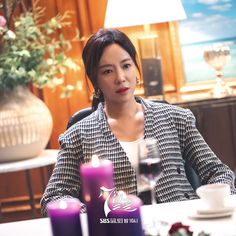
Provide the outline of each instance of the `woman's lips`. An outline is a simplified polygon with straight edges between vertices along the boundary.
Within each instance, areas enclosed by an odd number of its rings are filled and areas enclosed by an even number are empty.
[[[130,89],[127,87],[123,87],[125,88],[121,88],[117,90],[116,89],[116,93],[124,93],[128,90]]]

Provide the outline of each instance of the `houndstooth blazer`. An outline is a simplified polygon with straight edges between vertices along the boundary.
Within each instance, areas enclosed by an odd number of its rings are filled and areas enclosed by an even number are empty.
[[[154,103],[141,98],[137,98],[143,107],[145,120],[144,125],[144,138],[155,138],[158,142],[164,172],[156,184],[156,196],[158,202],[163,202],[178,201],[197,198],[197,196],[187,179],[184,167],[184,161],[188,160],[191,164],[199,176],[202,184],[221,182],[231,185],[231,192],[236,193],[234,186],[234,174],[226,165],[221,162],[211,150],[195,127],[195,119],[192,113],[189,109],[184,109],[173,105],[162,103]],[[58,155],[58,159],[55,167],[44,194],[41,200],[42,212],[46,215],[46,204],[52,200],[61,198],[74,197],[80,198],[81,182],[79,171],[80,163],[89,162],[92,154],[97,154],[100,158],[109,159],[113,162],[114,170],[114,178],[116,189],[125,191],[126,193],[137,194],[136,174],[134,169],[116,137],[114,136],[109,127],[103,109],[103,105],[100,103],[97,110],[90,115],[74,125],[63,134],[59,139],[61,147]]]

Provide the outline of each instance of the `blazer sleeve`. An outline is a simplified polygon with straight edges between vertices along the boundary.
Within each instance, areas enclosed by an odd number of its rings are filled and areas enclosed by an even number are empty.
[[[81,183],[79,171],[79,166],[82,159],[82,149],[80,146],[79,140],[76,138],[75,133],[72,131],[67,133],[59,138],[60,148],[58,155],[58,159],[45,191],[41,200],[41,211],[43,215],[47,215],[47,204],[51,201],[66,198],[80,198],[80,193]],[[80,210],[84,211],[85,206],[81,202],[82,209]]]
[[[219,182],[229,184],[231,188],[231,193],[236,193],[236,190],[234,185],[235,177],[234,173],[228,166],[221,162],[221,161],[210,148],[203,138],[199,131],[197,130],[196,126],[196,122],[195,118],[193,114],[189,109],[185,109],[186,113],[186,120],[185,129],[180,129],[180,131],[184,132],[184,136],[182,133],[180,136],[183,137],[182,144],[183,150],[182,149],[184,159],[188,160],[196,172],[199,176],[202,184],[206,184],[215,183]]]

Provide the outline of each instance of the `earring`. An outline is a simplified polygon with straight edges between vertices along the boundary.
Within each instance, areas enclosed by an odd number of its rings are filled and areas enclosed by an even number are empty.
[[[140,85],[140,80],[137,76],[136,78],[136,84],[139,85]]]
[[[100,97],[102,93],[100,89],[99,88],[95,88],[93,96],[96,98],[100,98]]]

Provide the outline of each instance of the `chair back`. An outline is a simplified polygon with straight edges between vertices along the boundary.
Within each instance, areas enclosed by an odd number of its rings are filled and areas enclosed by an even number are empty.
[[[89,115],[93,112],[92,108],[88,107],[83,109],[82,109],[73,114],[67,124],[67,129],[71,127],[72,125],[88,116]]]

